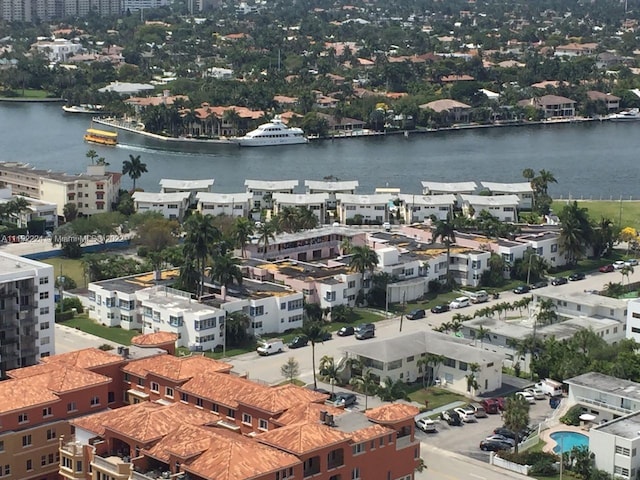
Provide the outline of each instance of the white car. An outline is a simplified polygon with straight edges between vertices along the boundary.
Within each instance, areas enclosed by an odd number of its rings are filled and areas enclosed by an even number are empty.
[[[473,409],[469,408],[458,407],[453,409],[456,413],[458,413],[461,419],[464,423],[467,423],[476,422],[477,420]]]
[[[631,266],[629,267],[638,266],[638,260],[636,259],[629,259],[624,262],[625,267],[626,266]],[[614,267],[615,269],[615,266]]]
[[[470,298],[465,296],[461,296],[454,299],[449,305],[450,309],[457,309],[466,307],[470,306],[471,302],[470,303]]]
[[[615,261],[613,264],[613,266],[615,270],[619,270],[623,268],[625,266],[625,262],[620,260],[619,261]]]
[[[546,398],[545,392],[539,388],[531,387],[532,388],[528,388],[524,389],[524,392],[528,392],[534,396],[535,400],[542,400]]]
[[[433,433],[437,432],[436,425],[435,421],[425,416],[426,417],[419,418],[415,420],[416,427],[426,433]]]
[[[526,391],[521,391],[523,392],[519,392],[515,393],[516,397],[521,397],[525,399],[529,404],[535,404],[536,402],[534,395]]]

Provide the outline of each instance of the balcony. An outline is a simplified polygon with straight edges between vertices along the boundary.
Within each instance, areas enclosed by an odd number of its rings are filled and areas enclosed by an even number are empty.
[[[73,458],[83,458],[83,445],[79,443],[74,441],[69,441],[71,442],[63,443],[61,441],[60,451],[62,455]]]
[[[411,436],[407,434],[407,436],[400,437],[396,439],[396,450],[400,450],[405,448],[414,446],[418,446],[420,443],[417,439],[411,440]]]
[[[619,412],[625,415],[633,412],[635,410],[615,406],[602,401],[592,399],[584,397],[577,396],[576,400],[580,403],[597,406],[601,408],[605,408],[611,411]]]
[[[121,458],[117,456],[102,457],[98,456],[94,456],[91,465],[94,471],[99,471],[116,480],[128,480],[131,472],[131,465],[128,458]]]

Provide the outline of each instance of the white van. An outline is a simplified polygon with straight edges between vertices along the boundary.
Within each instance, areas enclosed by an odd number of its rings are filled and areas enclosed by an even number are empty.
[[[549,378],[546,378],[535,384],[534,387],[543,391],[547,395],[554,397],[563,395],[562,383]]]
[[[450,309],[455,309],[462,308],[470,306],[470,298],[465,296],[461,296],[454,299],[449,305]]]
[[[469,295],[471,303],[476,304],[487,302],[489,300],[489,296],[487,292],[483,290],[479,290],[481,291],[474,292],[470,294]]]
[[[281,353],[284,349],[284,342],[280,339],[272,339],[268,340],[265,340],[261,345],[257,347],[257,353],[262,356],[266,356],[277,353]]]

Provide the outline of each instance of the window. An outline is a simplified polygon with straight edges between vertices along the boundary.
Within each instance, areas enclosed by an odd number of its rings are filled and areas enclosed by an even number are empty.
[[[252,424],[252,416],[248,414],[244,413],[242,415],[242,423],[250,425]]]
[[[304,300],[302,299],[298,299],[300,300],[289,301],[287,307],[288,311],[297,310],[302,309],[303,307]]]
[[[352,451],[354,456],[355,455],[363,453],[365,451],[364,444],[360,443],[352,446]]]
[[[259,427],[257,427],[261,430],[268,430],[268,422],[264,419],[259,419]]]
[[[174,393],[173,388],[169,387],[166,387],[165,390],[165,396],[171,398],[173,398],[174,397]]]
[[[26,461],[26,470],[29,471],[33,470],[33,466],[31,458]]]
[[[29,422],[28,415],[29,414],[24,413],[18,415],[18,423],[25,423]]]
[[[389,371],[397,369],[402,367],[402,359],[388,362],[387,366],[387,370]]]
[[[24,447],[31,446],[32,444],[32,438],[30,434],[28,435],[24,435],[22,438],[22,446]]]
[[[82,472],[83,470],[83,464],[81,460],[77,460],[79,461],[76,461],[76,472]]]
[[[195,320],[194,323],[194,327],[196,331],[209,329],[217,327],[216,326],[217,322],[215,317],[213,318],[206,319],[200,320]]]
[[[176,327],[180,327],[183,326],[183,317],[177,316],[170,316],[169,318],[169,322],[170,326]]]
[[[202,408],[203,406],[203,399],[201,398],[196,398],[196,406]]]
[[[466,362],[460,361],[458,363],[459,367],[458,365],[459,370],[466,371],[467,371],[468,367],[468,364]]]
[[[49,314],[50,310],[49,307],[43,307],[41,308],[40,309],[40,315],[44,315]]]
[[[180,394],[180,398],[182,402],[187,402],[188,404],[189,397],[188,399],[188,394],[181,392]]]
[[[217,413],[219,412],[219,406],[217,404],[213,403],[211,407],[211,411]]]
[[[4,450],[4,441],[0,441],[0,452],[3,452]]]
[[[7,476],[11,474],[11,468],[10,464],[5,464],[4,469],[4,475]]]
[[[110,391],[109,393],[108,391],[108,403],[112,403],[115,402],[115,392]]]
[[[630,456],[630,450],[627,448],[617,445],[615,448],[615,453],[618,454],[625,456]]]
[[[360,471],[357,467],[352,470],[351,480],[360,480]]]
[[[235,412],[236,414],[235,410],[231,409],[228,409],[228,413],[227,417],[231,418],[235,418]]]
[[[47,440],[51,440],[57,438],[55,429],[47,429],[46,436],[47,436]]]
[[[93,396],[90,400],[90,405],[93,406],[91,407],[100,405],[100,401],[99,396]]]
[[[626,468],[621,467],[616,465],[615,467],[614,465],[614,474],[616,475],[620,475],[624,477],[629,477],[629,470]]]
[[[43,277],[39,279],[39,284],[41,285],[50,283],[49,282],[49,277]]]
[[[283,310],[285,310],[287,305],[286,302],[282,302],[280,305],[280,309]],[[307,294],[308,296],[308,293]]]
[[[44,322],[40,324],[40,330],[46,330],[50,328],[50,323],[48,322]]]
[[[77,411],[77,407],[76,402],[69,402],[67,405],[67,413]]]
[[[140,377],[138,378],[137,379],[137,384],[140,386],[144,386],[144,379]]]
[[[47,457],[46,455],[42,455],[41,458],[41,466],[46,466],[47,464]]]
[[[444,362],[443,360],[443,365],[447,367],[455,368],[455,360],[445,357]]]
[[[264,306],[256,306],[258,307],[251,306],[250,309],[249,315],[253,317],[258,316],[260,316],[264,314]]]
[[[159,384],[156,382],[152,382],[154,381],[150,382],[150,391],[156,393],[160,392],[159,391]]]
[[[48,299],[49,297],[49,292],[47,291],[43,292],[40,292],[39,295],[39,299],[41,300]]]
[[[327,456],[328,469],[336,468],[344,464],[344,454],[342,448],[338,448],[329,452]]]

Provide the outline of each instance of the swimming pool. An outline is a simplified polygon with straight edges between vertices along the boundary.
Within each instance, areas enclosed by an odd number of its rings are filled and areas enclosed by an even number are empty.
[[[554,453],[569,452],[575,447],[588,447],[589,443],[589,438],[585,435],[576,432],[564,431],[559,431],[550,434],[550,437],[558,444],[553,448]]]

